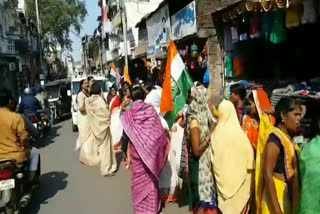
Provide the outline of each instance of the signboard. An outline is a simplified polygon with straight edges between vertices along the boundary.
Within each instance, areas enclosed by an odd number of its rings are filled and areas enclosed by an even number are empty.
[[[158,46],[148,47],[147,52],[147,58],[157,58],[161,57],[166,56],[167,52],[167,48],[168,47],[164,46],[156,45]]]
[[[177,40],[189,35],[191,35],[197,32],[196,19],[196,10],[195,1],[193,1],[181,10],[175,14],[171,17],[172,28],[172,32],[171,37],[173,40]]]
[[[159,45],[164,43],[168,43],[170,40],[171,29],[168,5],[165,5],[158,11],[154,14],[146,21],[148,38],[148,43],[149,47]]]

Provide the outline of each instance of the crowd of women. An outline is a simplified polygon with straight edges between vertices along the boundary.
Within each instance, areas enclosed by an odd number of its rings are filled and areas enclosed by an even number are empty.
[[[181,110],[173,126],[169,127],[159,109],[161,100],[161,87],[150,84],[138,84],[131,86],[126,82],[120,92],[115,87],[111,88],[108,98],[104,98],[99,87],[91,77],[81,82],[82,89],[77,98],[79,114],[78,119],[79,135],[76,148],[80,151],[80,161],[87,166],[99,165],[102,175],[114,175],[117,169],[115,153],[121,147],[126,168],[131,169],[132,179],[132,202],[136,214],[155,214],[160,213],[165,202],[172,202],[186,195],[181,193],[186,187],[190,213],[199,214],[213,213],[234,214],[250,213],[269,214],[303,214],[320,213],[320,122],[320,116],[314,119],[316,129],[313,140],[301,151],[292,138],[299,131],[303,108],[299,102],[290,98],[282,98],[273,110],[266,93],[261,89],[247,91],[242,85],[236,84],[230,87],[230,95],[215,108],[210,102],[207,88],[198,82],[190,90],[185,108]]]

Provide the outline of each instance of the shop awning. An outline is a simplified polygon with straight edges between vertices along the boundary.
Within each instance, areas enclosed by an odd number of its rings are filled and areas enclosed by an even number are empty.
[[[141,56],[145,56],[147,52],[148,46],[148,42],[145,42],[140,44],[133,50],[132,54],[132,58],[135,59]]]

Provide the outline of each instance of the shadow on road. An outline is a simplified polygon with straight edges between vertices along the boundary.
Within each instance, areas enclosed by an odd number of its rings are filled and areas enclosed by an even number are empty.
[[[43,148],[55,142],[55,140],[54,139],[59,136],[58,131],[62,126],[60,125],[56,125],[52,127],[51,128],[47,134],[42,138],[37,140],[37,146],[35,147],[39,148]]]
[[[56,172],[51,172],[41,175],[40,182],[40,188],[35,191],[29,208],[27,213],[30,214],[35,214],[39,213],[40,208],[42,204],[47,204],[49,199],[53,198],[58,192],[64,190],[69,182],[65,179],[68,177],[68,174],[64,172],[60,171],[61,172],[54,171]]]

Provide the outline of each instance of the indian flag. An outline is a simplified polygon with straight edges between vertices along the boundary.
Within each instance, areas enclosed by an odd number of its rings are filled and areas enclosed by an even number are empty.
[[[166,113],[165,117],[167,121],[170,129],[175,121],[176,117],[186,103],[187,98],[189,89],[193,86],[193,82],[187,71],[187,70],[183,61],[179,54],[177,49],[172,40],[168,52],[168,56],[166,68],[166,72],[163,87],[160,108],[161,113]]]

